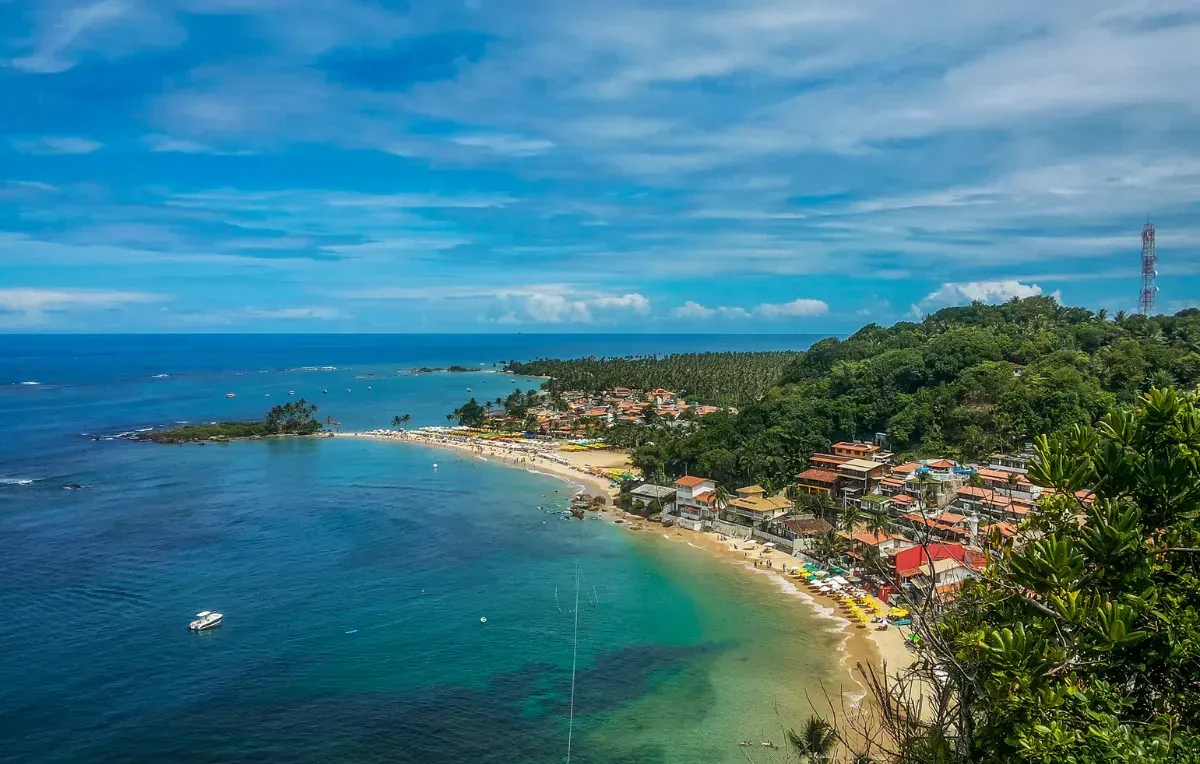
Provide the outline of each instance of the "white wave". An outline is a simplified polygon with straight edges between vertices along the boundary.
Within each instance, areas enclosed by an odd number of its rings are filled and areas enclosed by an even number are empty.
[[[42,383],[35,381],[23,381],[18,384],[25,386],[38,386]]]
[[[35,481],[35,479],[23,478],[0,478],[0,485],[10,485],[25,486],[32,485]]]

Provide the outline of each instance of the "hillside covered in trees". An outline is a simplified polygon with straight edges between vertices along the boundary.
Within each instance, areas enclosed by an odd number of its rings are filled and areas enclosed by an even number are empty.
[[[701,474],[731,485],[755,483],[778,490],[806,466],[806,457],[840,440],[869,438],[885,432],[889,447],[904,456],[950,456],[971,462],[998,450],[1017,448],[1042,433],[1054,433],[1077,424],[1092,424],[1117,403],[1128,402],[1152,386],[1194,388],[1200,379],[1200,310],[1189,309],[1172,316],[1130,316],[1059,306],[1052,297],[1033,297],[996,306],[979,304],[944,309],[918,322],[902,322],[886,328],[870,323],[847,339],[826,338],[787,362],[778,381],[737,416],[718,413],[691,424],[656,427],[653,432],[634,435],[621,429],[613,436],[635,446],[634,463],[650,474]],[[637,379],[621,376],[621,365],[610,362],[603,384],[637,384]],[[600,377],[594,363],[580,367]],[[706,376],[703,364],[695,371],[701,379]]]
[[[553,395],[568,391],[598,393],[622,386],[642,390],[669,389],[686,400],[705,404],[741,407],[756,401],[781,380],[786,367],[801,355],[792,351],[688,353],[657,356],[570,359],[542,359],[526,362],[511,361],[504,369],[515,374],[551,377],[546,387]]]

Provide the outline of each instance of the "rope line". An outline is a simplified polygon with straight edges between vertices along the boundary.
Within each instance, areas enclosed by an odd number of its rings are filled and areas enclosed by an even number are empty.
[[[578,638],[579,610],[580,575],[577,562],[576,573],[576,583],[574,621],[574,639],[572,665],[569,721],[568,740],[568,745],[566,759],[566,764],[570,763],[572,743],[575,690]]]

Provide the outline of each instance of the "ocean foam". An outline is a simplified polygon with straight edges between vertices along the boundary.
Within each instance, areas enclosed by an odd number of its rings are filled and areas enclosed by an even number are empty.
[[[0,478],[0,485],[8,485],[25,486],[32,485],[36,479],[20,478]]]

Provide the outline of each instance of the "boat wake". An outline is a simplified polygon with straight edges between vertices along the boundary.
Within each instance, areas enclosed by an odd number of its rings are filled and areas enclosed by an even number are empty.
[[[31,485],[39,479],[27,478],[0,478],[0,485],[25,486]]]

